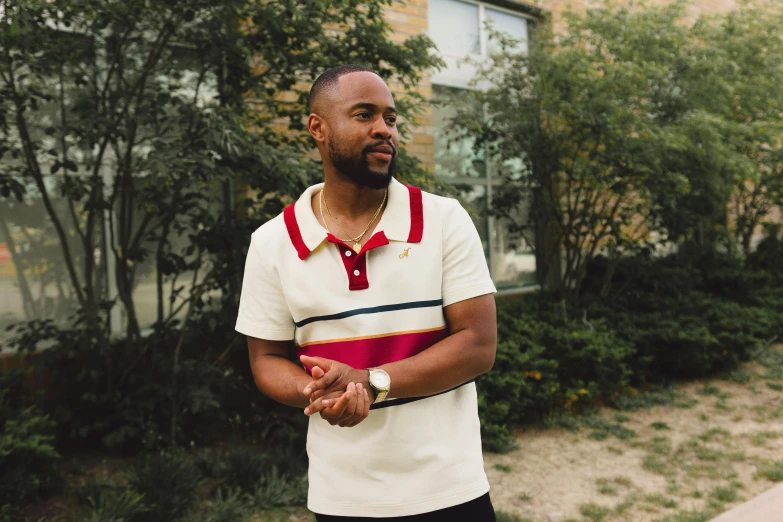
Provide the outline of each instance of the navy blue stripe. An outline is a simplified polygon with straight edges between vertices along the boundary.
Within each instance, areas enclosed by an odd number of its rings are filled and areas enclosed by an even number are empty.
[[[383,408],[405,404],[433,397],[453,391],[461,387],[474,381],[476,379],[472,379],[466,382],[451,389],[433,395],[421,397],[404,398],[400,399],[395,399],[388,401],[381,402],[376,404],[372,404],[370,407],[371,410]]]
[[[436,300],[422,301],[403,303],[356,309],[329,315],[316,316],[305,319],[295,323],[296,327],[300,328],[306,325],[314,322],[341,319],[358,315],[370,314],[407,309],[424,308],[438,306],[442,306],[442,299]]]

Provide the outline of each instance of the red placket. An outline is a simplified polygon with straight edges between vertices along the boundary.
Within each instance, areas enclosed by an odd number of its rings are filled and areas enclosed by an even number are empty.
[[[389,241],[382,231],[373,235],[363,246],[358,254],[353,249],[331,233],[327,233],[327,240],[331,243],[336,244],[340,252],[340,256],[347,274],[349,283],[349,290],[362,290],[369,287],[369,283],[367,275],[367,252],[375,248],[389,244]]]

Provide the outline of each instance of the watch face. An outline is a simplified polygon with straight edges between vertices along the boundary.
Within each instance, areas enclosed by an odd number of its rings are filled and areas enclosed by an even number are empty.
[[[371,384],[377,388],[383,389],[388,387],[390,383],[390,378],[387,373],[375,371],[370,376],[370,380]]]

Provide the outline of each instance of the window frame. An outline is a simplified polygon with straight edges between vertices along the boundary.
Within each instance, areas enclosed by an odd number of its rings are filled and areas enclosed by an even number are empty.
[[[515,16],[526,20],[526,40],[530,43],[533,26],[540,20],[535,16],[520,10],[516,10],[492,3],[475,0],[452,0],[478,6],[479,28],[479,54],[471,53],[459,58],[443,54],[438,49],[438,53],[447,63],[446,74],[434,73],[431,78],[433,97],[436,89],[454,90],[459,89],[472,89],[468,83],[475,75],[475,67],[470,64],[463,64],[457,68],[461,70],[456,75],[454,70],[449,71],[449,61],[462,60],[466,58],[481,59],[486,59],[488,50],[488,33],[485,26],[487,8],[503,13]],[[495,229],[498,220],[490,213],[493,194],[493,188],[501,184],[502,180],[492,174],[498,171],[491,155],[486,155],[486,164],[484,175],[475,177],[462,176],[454,177],[439,177],[443,182],[453,185],[483,186],[487,200],[487,214],[486,218],[488,251],[488,264],[493,281],[498,285],[494,257],[498,248],[498,238]],[[498,295],[510,295],[524,293],[536,290],[541,287],[537,282],[532,284],[517,284],[510,286],[504,286],[498,289]],[[525,5],[519,8],[524,9]]]

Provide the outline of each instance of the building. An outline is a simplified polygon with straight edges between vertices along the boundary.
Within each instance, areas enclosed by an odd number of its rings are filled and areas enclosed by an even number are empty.
[[[569,8],[581,10],[600,4],[591,0],[543,0],[535,4],[513,0],[410,0],[393,4],[387,11],[387,20],[394,32],[393,38],[399,41],[413,35],[428,34],[435,44],[447,67],[423,79],[419,88],[421,94],[432,102],[424,110],[407,143],[407,149],[446,182],[471,186],[467,199],[473,207],[477,228],[481,236],[491,274],[501,294],[522,292],[536,286],[534,253],[527,245],[513,245],[508,238],[506,224],[492,217],[485,217],[493,186],[500,181],[493,176],[492,168],[474,154],[470,143],[455,143],[447,137],[448,121],[454,111],[439,102],[468,87],[476,68],[459,62],[465,58],[485,59],[492,50],[492,42],[488,40],[484,22],[490,20],[494,27],[520,40],[527,40],[533,27],[547,16],[557,31],[560,26],[561,14]],[[688,9],[689,18],[694,19],[701,14],[715,14],[729,11],[737,6],[736,0],[695,0]],[[520,46],[520,51],[525,52],[526,42]]]
[[[391,39],[402,42],[411,35],[427,34],[432,38],[446,64],[443,70],[425,76],[419,87],[420,93],[431,102],[423,108],[416,126],[408,137],[406,148],[444,181],[469,187],[465,198],[473,211],[491,272],[500,293],[518,293],[535,287],[535,256],[527,245],[512,244],[508,237],[506,224],[487,215],[487,205],[499,180],[493,174],[492,167],[475,154],[470,143],[452,143],[447,134],[449,118],[453,115],[453,108],[441,102],[453,94],[469,89],[475,70],[459,61],[466,57],[486,58],[492,50],[492,42],[488,40],[483,22],[491,20],[495,27],[521,40],[520,52],[524,52],[532,28],[548,15],[557,29],[562,13],[569,5],[577,9],[589,9],[594,0],[543,0],[538,4],[512,0],[408,0],[393,3],[386,9],[386,18],[392,29]],[[27,212],[25,219],[34,224],[35,233],[11,232],[0,222],[0,290],[4,296],[0,303],[0,345],[5,326],[27,319],[52,317],[65,318],[73,309],[62,304],[74,302],[67,280],[42,259],[58,260],[58,243],[40,207],[29,209],[14,209],[14,213]],[[141,310],[139,320],[146,327],[155,320],[154,269],[150,261],[139,274],[134,296]],[[12,260],[12,252],[28,252],[32,243],[42,244],[50,255],[43,255],[30,271],[35,277],[23,283]],[[724,12],[737,6],[736,0],[696,0],[690,9],[691,16]],[[112,331],[121,332],[120,321],[112,319]],[[67,214],[64,200],[57,200],[63,214]]]

